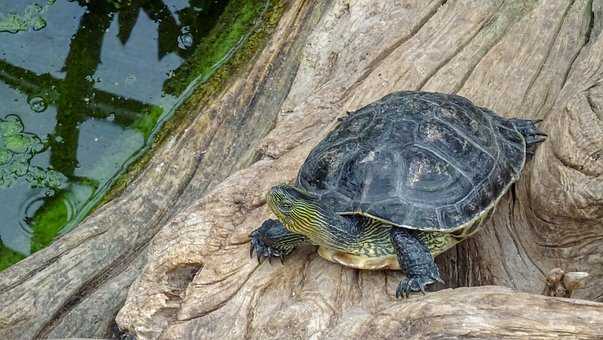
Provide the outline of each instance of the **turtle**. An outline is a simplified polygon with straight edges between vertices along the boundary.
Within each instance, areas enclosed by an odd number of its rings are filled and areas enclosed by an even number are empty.
[[[318,245],[318,254],[327,260],[353,268],[374,270],[387,269],[404,271],[406,275],[396,288],[396,297],[408,297],[411,292],[425,292],[425,288],[436,282],[444,283],[433,257],[475,234],[493,212],[498,202],[519,178],[526,163],[546,137],[537,127],[540,120],[505,118],[458,95],[418,91],[403,91],[392,93],[343,117],[318,145],[312,149],[299,171],[294,184],[280,184],[272,187],[266,195],[266,201],[277,219],[269,218],[250,234],[250,256],[255,250],[259,260],[277,258],[282,260],[302,244]]]

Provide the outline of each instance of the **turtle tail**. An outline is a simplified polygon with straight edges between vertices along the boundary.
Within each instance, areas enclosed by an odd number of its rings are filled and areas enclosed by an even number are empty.
[[[526,143],[526,150],[528,158],[533,157],[536,149],[539,144],[545,141],[548,135],[540,131],[537,124],[543,121],[540,119],[536,120],[522,119],[510,119],[515,128],[522,134]]]

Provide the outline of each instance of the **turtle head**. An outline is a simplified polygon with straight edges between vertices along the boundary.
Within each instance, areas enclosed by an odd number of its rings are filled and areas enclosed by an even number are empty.
[[[302,190],[292,186],[283,184],[272,187],[267,196],[267,201],[272,211],[285,225],[289,229],[293,231],[297,231],[315,229],[321,221],[326,221],[325,211],[322,209],[315,196]]]

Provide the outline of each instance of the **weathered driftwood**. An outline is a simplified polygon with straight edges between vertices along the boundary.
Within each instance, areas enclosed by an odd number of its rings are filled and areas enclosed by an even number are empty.
[[[470,0],[448,1],[357,1],[291,1],[267,47],[210,107],[200,108],[198,117],[161,147],[142,175],[125,192],[55,244],[3,273],[0,279],[0,338],[16,338],[106,335],[116,311],[119,326],[143,338],[222,338],[455,337],[603,337],[603,303],[538,296],[545,286],[545,274],[554,267],[591,273],[586,287],[574,293],[574,297],[603,302],[603,9],[600,1],[583,0],[535,1]],[[285,265],[260,265],[248,258],[248,234],[270,215],[263,198],[270,185],[291,180],[308,152],[328,131],[337,117],[401,88],[459,93],[506,116],[540,118],[550,139],[542,145],[511,194],[505,197],[488,225],[478,235],[437,258],[448,287],[498,285],[515,288],[477,287],[441,291],[402,302],[392,297],[401,273],[357,271],[325,262],[310,248],[297,250]]]

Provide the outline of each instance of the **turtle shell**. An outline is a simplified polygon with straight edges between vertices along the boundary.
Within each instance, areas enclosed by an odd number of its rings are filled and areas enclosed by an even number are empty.
[[[396,92],[349,114],[311,152],[298,173],[296,185],[317,196],[322,203],[333,208],[340,214],[362,214],[400,227],[430,231],[454,231],[470,225],[491,210],[520,174],[526,159],[526,150],[524,138],[509,120],[498,116],[491,111],[477,106],[467,99],[456,95],[424,92]]]

